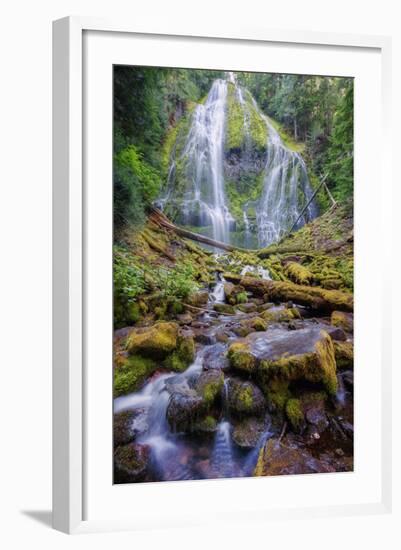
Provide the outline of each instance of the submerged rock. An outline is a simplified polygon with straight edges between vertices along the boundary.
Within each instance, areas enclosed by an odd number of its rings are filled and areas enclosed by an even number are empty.
[[[205,350],[203,357],[203,368],[206,370],[216,369],[219,370],[227,370],[229,367],[229,361],[226,355],[226,346],[221,343],[216,343]]]
[[[267,424],[264,418],[248,417],[250,418],[245,418],[235,423],[232,434],[233,440],[240,448],[247,449],[251,449],[257,447],[260,442],[261,438],[267,429]]]

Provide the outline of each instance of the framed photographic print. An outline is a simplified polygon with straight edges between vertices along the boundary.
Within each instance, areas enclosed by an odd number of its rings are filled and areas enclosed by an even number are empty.
[[[384,295],[386,255],[382,237],[387,228],[380,201],[390,186],[387,147],[390,42],[385,38],[265,31],[213,33],[168,29],[163,32],[84,18],[66,18],[54,24],[54,526],[66,532],[182,525],[222,519],[267,521],[268,517],[383,512],[390,507],[389,421],[390,358],[385,353]]]

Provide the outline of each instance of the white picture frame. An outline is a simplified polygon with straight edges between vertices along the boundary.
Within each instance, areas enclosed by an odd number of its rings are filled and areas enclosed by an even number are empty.
[[[152,525],[152,518],[144,512],[142,519],[101,515],[94,519],[86,517],[87,496],[85,490],[88,466],[85,460],[89,424],[86,419],[87,348],[86,313],[84,305],[87,289],[85,275],[88,259],[88,242],[85,237],[87,226],[85,204],[84,163],[87,152],[83,137],[85,116],[83,59],[86,54],[84,33],[99,33],[122,37],[174,37],[184,41],[222,41],[251,44],[279,44],[312,49],[316,47],[339,48],[346,52],[354,52],[359,50],[374,51],[380,58],[381,111],[380,115],[381,143],[380,179],[382,187],[388,189],[391,182],[388,140],[390,121],[390,79],[391,43],[388,37],[365,36],[255,29],[181,29],[168,25],[164,28],[151,29],[127,22],[118,22],[79,17],[69,17],[54,22],[53,45],[53,391],[53,528],[69,533],[107,530],[144,528]],[[380,497],[365,502],[351,501],[315,506],[277,507],[270,510],[271,517],[309,517],[313,515],[339,515],[389,512],[391,508],[391,359],[389,355],[389,331],[384,318],[381,330],[380,395]],[[225,480],[212,486],[220,491],[230,491],[230,485],[237,481]],[[189,514],[176,521],[176,525],[189,525],[196,520]],[[166,492],[180,491],[177,484],[163,484]],[[267,520],[262,507],[253,517],[258,521]],[[389,285],[383,273],[379,282],[383,288]],[[388,222],[381,211],[382,232]],[[168,515],[159,524],[170,525],[171,519]],[[383,309],[391,298],[387,293]],[[245,489],[245,484],[236,486],[237,490]],[[231,513],[232,521],[240,520]],[[135,490],[135,486],[128,486],[128,490]]]

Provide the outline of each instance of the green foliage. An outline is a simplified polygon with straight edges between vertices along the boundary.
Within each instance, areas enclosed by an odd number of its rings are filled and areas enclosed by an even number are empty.
[[[174,268],[170,269],[160,268],[157,273],[157,277],[158,285],[163,296],[164,297],[169,300],[174,299],[184,299],[190,294],[198,289],[198,285],[194,282],[195,270],[192,264],[188,262],[185,263],[177,264]]]
[[[158,368],[158,363],[151,359],[136,355],[131,355],[122,365],[115,368],[114,371],[114,382],[113,389],[115,397],[139,390],[144,381]]]
[[[114,314],[114,320],[116,328],[123,326],[134,324],[140,317],[140,308],[136,301],[139,296],[145,292],[146,288],[145,276],[143,270],[134,263],[132,258],[127,255],[121,247],[114,247],[113,280]]]
[[[159,172],[145,161],[142,154],[135,146],[130,145],[115,155],[114,162],[114,202],[113,206],[115,223],[117,227],[127,224],[136,225],[142,224],[144,219],[146,206],[158,195],[161,185],[161,180]]]
[[[353,86],[349,85],[345,92],[338,109],[335,114],[333,131],[330,139],[326,164],[325,168],[329,176],[329,187],[331,187],[334,197],[340,201],[344,201],[353,194]]]

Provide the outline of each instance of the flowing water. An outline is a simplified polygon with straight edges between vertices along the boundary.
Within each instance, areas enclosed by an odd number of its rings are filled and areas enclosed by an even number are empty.
[[[300,154],[285,147],[278,133],[266,117],[262,113],[267,129],[267,159],[264,171],[264,185],[262,195],[258,203],[256,212],[258,232],[258,239],[261,247],[277,241],[289,230],[299,217],[303,208],[311,198],[312,190],[309,181],[305,164]],[[307,208],[301,219],[297,223],[297,229],[318,215],[317,208],[313,200]]]
[[[201,225],[212,225],[213,230],[212,234],[214,239],[225,242],[229,241],[230,224],[234,221],[229,211],[225,195],[223,169],[223,155],[227,92],[227,81],[218,79],[214,81],[205,103],[197,105],[192,120],[185,147],[181,156],[185,160],[190,187],[186,192],[182,205],[184,217],[189,223],[195,212]]]
[[[217,240],[235,243],[245,247],[252,246],[257,236],[259,246],[265,246],[280,239],[296,221],[312,194],[305,164],[300,154],[286,146],[274,126],[261,110],[249,91],[238,84],[234,73],[228,73],[227,80],[215,79],[204,103],[197,105],[192,115],[184,146],[179,153],[173,148],[168,178],[166,194],[158,201],[161,208],[175,203],[179,222],[189,226],[196,226]],[[225,144],[227,136],[228,98],[228,86],[235,85],[235,100],[242,111],[244,140],[240,156],[240,169],[246,172],[251,169],[255,154],[251,129],[251,117],[256,116],[266,127],[266,144],[260,173],[263,179],[262,191],[253,206],[256,218],[251,228],[246,203],[243,208],[243,219],[235,220],[230,210],[230,203],[227,197],[225,167],[226,157]],[[313,199],[297,224],[298,228],[317,215],[317,207]],[[177,165],[184,166],[185,182],[184,191],[177,184]],[[234,232],[238,231],[238,225],[242,227],[239,234]]]

